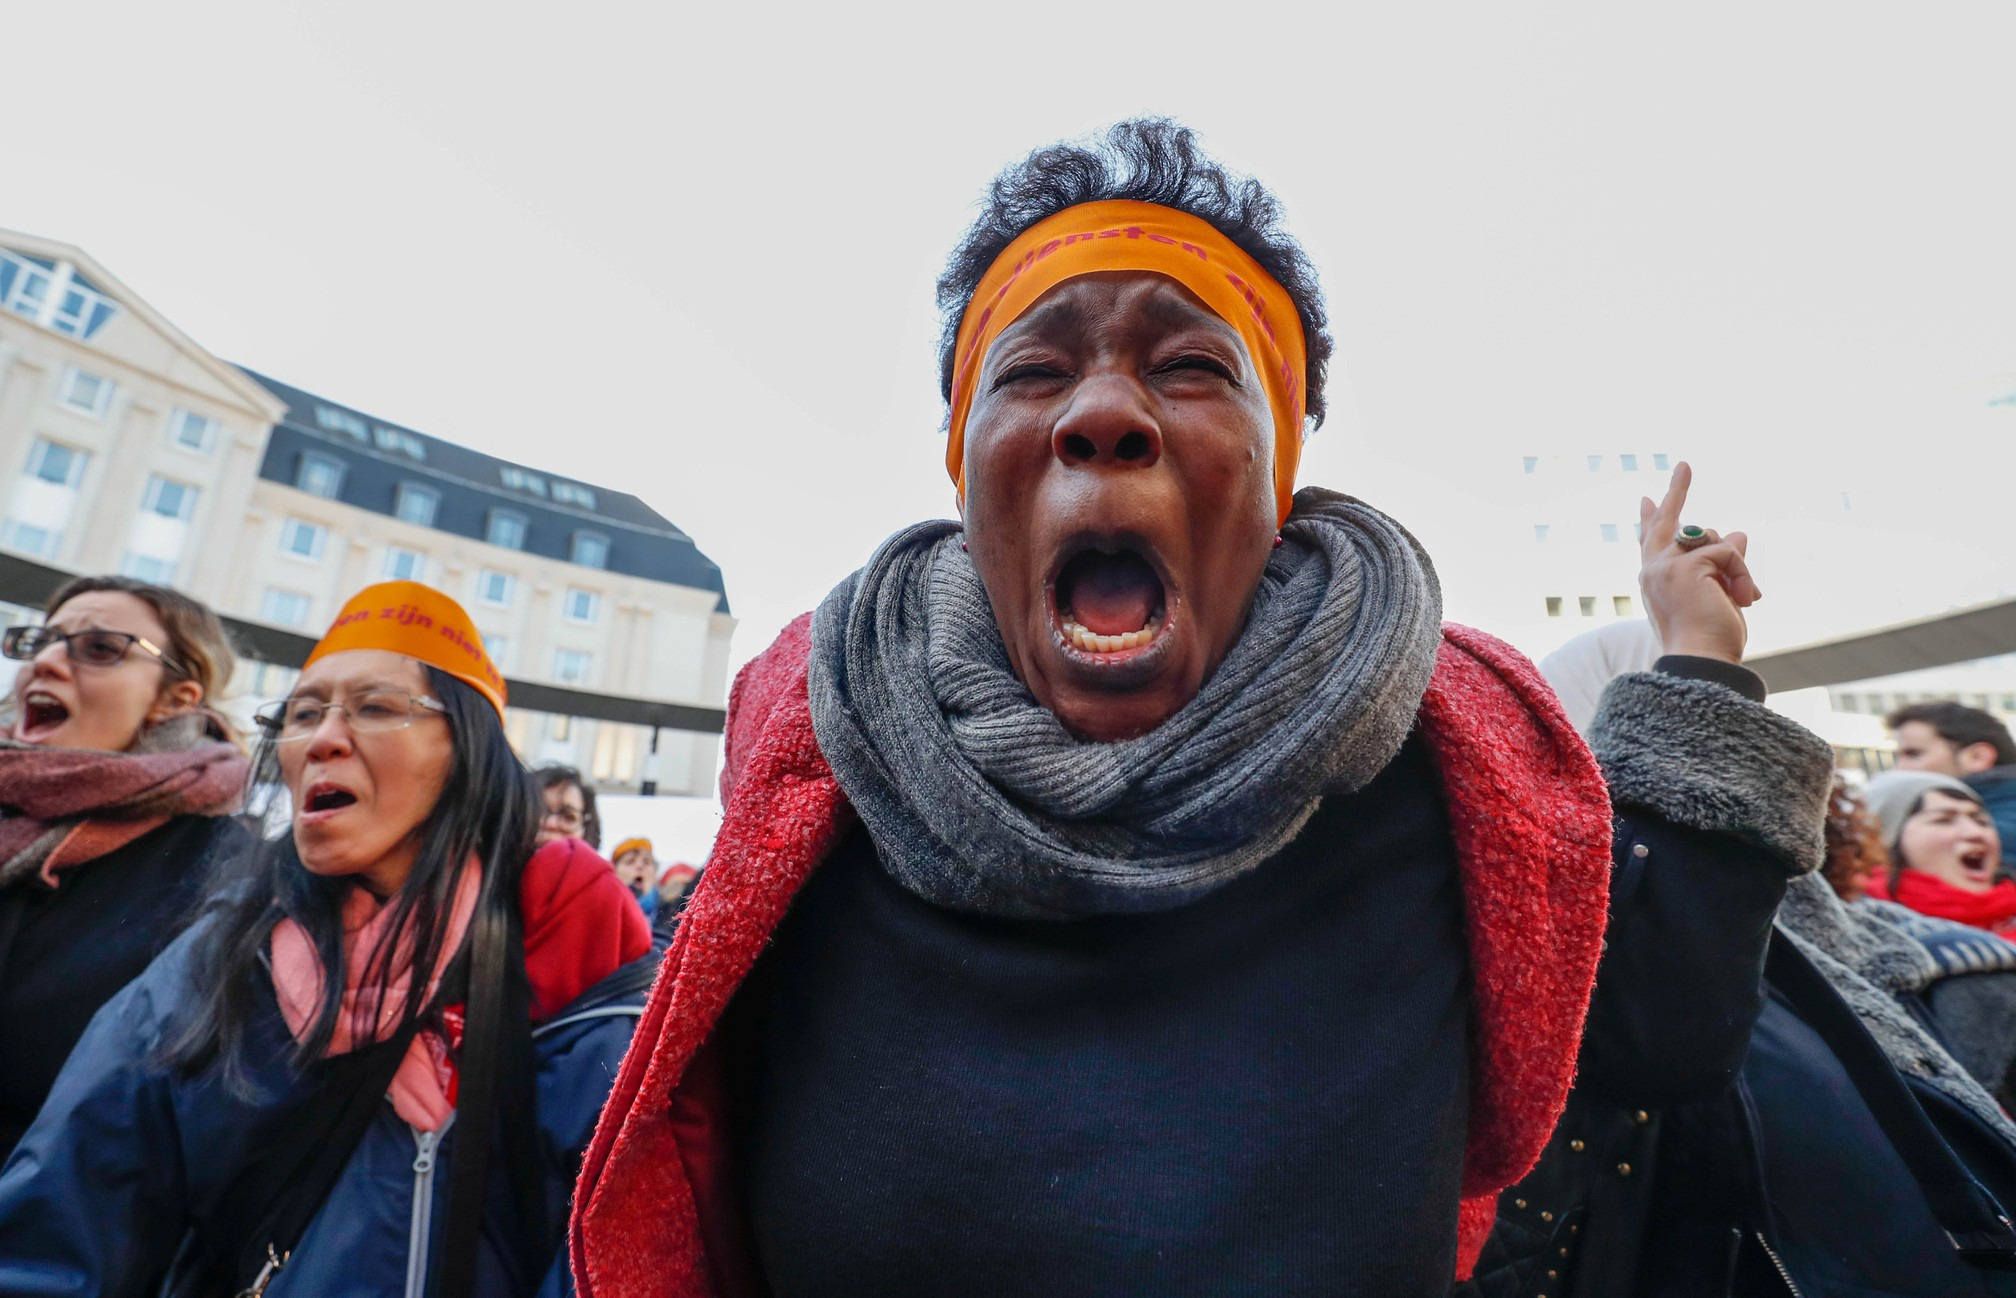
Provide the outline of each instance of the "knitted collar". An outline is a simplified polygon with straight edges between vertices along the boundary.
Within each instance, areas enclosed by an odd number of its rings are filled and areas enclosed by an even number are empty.
[[[823,603],[815,619],[810,687],[818,743],[874,839],[883,867],[904,887],[936,905],[986,914],[1058,918],[1160,910],[1191,902],[1256,866],[1292,839],[1325,793],[1359,789],[1389,763],[1412,726],[1434,666],[1440,615],[1440,591],[1428,558],[1400,525],[1360,501],[1305,488],[1261,580],[1243,633],[1198,696],[1156,729],[1136,739],[1104,744],[1077,738],[1031,696],[1011,670],[987,593],[952,523],[925,524],[899,533]]]

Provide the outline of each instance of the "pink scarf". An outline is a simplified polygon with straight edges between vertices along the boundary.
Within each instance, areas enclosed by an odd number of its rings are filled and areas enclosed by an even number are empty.
[[[388,989],[382,1003],[361,984],[387,936],[393,907],[360,885],[353,886],[343,906],[342,960],[345,984],[328,1054],[339,1054],[389,1038],[414,990],[411,928],[392,957]],[[420,1131],[438,1131],[453,1111],[451,1044],[434,1031],[424,1029],[412,1038],[388,1092],[398,1116]],[[321,1003],[326,972],[306,931],[290,917],[275,925],[269,949],[275,989],[284,1019],[297,1041],[305,1039]],[[433,997],[443,971],[459,949],[475,911],[481,870],[473,858],[463,873],[451,907],[448,930],[436,964],[419,995],[423,1004]]]
[[[234,744],[210,741],[207,718],[199,713],[176,718],[149,731],[135,751],[123,752],[45,747],[12,741],[9,731],[0,731],[0,886],[34,874],[45,886],[57,887],[59,872],[102,857],[180,815],[224,816],[238,808],[249,764]]]

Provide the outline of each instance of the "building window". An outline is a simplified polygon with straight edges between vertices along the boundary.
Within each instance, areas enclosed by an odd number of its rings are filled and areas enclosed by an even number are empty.
[[[424,444],[414,434],[382,426],[373,426],[373,438],[378,449],[384,452],[402,454],[417,460],[425,461],[426,457]]]
[[[1544,524],[1533,524],[1534,538],[1536,542],[1543,543],[1547,541],[1550,529],[1550,525]]]
[[[500,479],[507,488],[526,492],[544,498],[547,494],[547,484],[542,476],[519,467],[506,465],[500,468]]]
[[[26,472],[31,477],[63,487],[74,489],[78,486],[89,458],[88,453],[55,442],[39,439],[32,445]]]
[[[57,306],[49,322],[51,327],[60,333],[88,339],[113,315],[116,309],[107,298],[84,286],[73,271],[72,281],[62,292]]]
[[[19,314],[32,319],[40,319],[48,301],[52,278],[55,272],[55,263],[25,257],[11,252],[0,251],[0,303]]]
[[[383,575],[386,580],[425,581],[425,556],[419,552],[396,546],[387,546],[383,568]]]
[[[32,526],[10,518],[0,528],[0,546],[47,559],[55,559],[61,540],[61,531]]]
[[[344,465],[337,459],[305,451],[301,457],[295,485],[301,490],[322,498],[335,499],[339,494],[344,476]]]
[[[1616,543],[1619,539],[1619,529],[1616,523],[1603,523],[1599,525],[1601,538],[1605,543]]]
[[[1595,616],[1596,610],[1596,597],[1583,596],[1578,598],[1578,604],[1580,615],[1586,618]]]
[[[1556,618],[1563,616],[1564,597],[1556,596],[1546,596],[1545,601],[1547,617]]]
[[[485,569],[479,575],[477,586],[479,599],[486,604],[508,607],[512,600],[516,580],[511,574]]]
[[[1539,462],[1539,457],[1535,456],[1522,456],[1523,472],[1527,474],[1533,474],[1537,471],[1537,467]]]
[[[187,522],[193,514],[198,488],[155,475],[150,477],[143,502],[143,510],[168,518]]]
[[[283,524],[281,543],[281,553],[312,561],[318,561],[322,555],[327,534],[327,528],[289,517]]]
[[[110,380],[71,366],[66,372],[59,395],[60,403],[70,409],[94,416],[102,416],[108,408],[116,385]]]
[[[169,438],[172,444],[201,453],[208,453],[214,445],[218,427],[216,420],[177,407],[171,413],[169,421]]]
[[[122,575],[157,585],[172,585],[176,566],[174,562],[156,557],[129,552],[125,557],[121,567]]]
[[[566,743],[572,740],[572,727],[573,717],[566,715],[559,715],[551,718],[549,725],[549,739],[557,743]]]
[[[261,607],[261,618],[268,622],[293,627],[305,627],[308,622],[311,602],[308,595],[269,587],[264,594]]]
[[[1667,471],[1670,467],[1669,456],[1665,453],[1654,453],[1653,458],[1653,466],[1656,471]]]
[[[558,649],[555,655],[554,677],[562,684],[578,685],[587,683],[592,669],[592,654],[586,651],[567,649]]]
[[[1616,616],[1626,618],[1633,616],[1633,602],[1631,597],[1627,595],[1613,596],[1613,610]]]
[[[582,623],[593,623],[598,619],[600,598],[598,593],[570,587],[566,593],[563,607],[566,620]]]
[[[1638,471],[1637,455],[1633,454],[1619,454],[1619,461],[1620,469],[1625,472],[1634,472]]]
[[[434,526],[440,498],[439,493],[431,488],[412,482],[402,482],[397,488],[395,500],[395,512],[397,517],[406,522],[423,527]]]
[[[507,670],[506,662],[509,646],[509,638],[500,634],[483,634],[482,641],[485,652],[500,672]]]
[[[586,532],[575,532],[572,538],[571,549],[571,559],[575,564],[595,568],[606,568],[609,550],[608,538],[598,533]]]
[[[1603,456],[1599,454],[1597,455],[1589,455],[1586,457],[1589,471],[1593,472],[1597,472],[1601,470],[1603,460]]]
[[[66,335],[90,339],[117,313],[118,305],[76,271],[70,262],[59,263],[0,250],[0,305]]]
[[[552,484],[552,498],[557,502],[574,505],[590,510],[596,509],[596,497],[592,490],[582,485],[557,481]]]
[[[526,535],[527,521],[524,516],[510,511],[492,509],[488,514],[486,538],[491,544],[510,549],[523,549]]]

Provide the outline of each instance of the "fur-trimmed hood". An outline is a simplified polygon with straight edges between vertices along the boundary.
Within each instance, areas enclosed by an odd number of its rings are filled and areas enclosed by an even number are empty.
[[[710,1032],[807,877],[853,822],[852,813],[813,736],[807,690],[809,618],[801,618],[739,676],[731,696],[723,788],[726,815],[708,868],[690,903],[584,1160],[569,1234],[576,1284],[583,1298],[739,1298],[760,1293],[744,1274],[745,1238],[725,1176],[728,1148],[720,1127],[719,1062]],[[1417,723],[1440,773],[1462,880],[1470,957],[1474,1071],[1459,1221],[1459,1278],[1467,1276],[1492,1224],[1497,1194],[1530,1168],[1554,1128],[1571,1081],[1606,922],[1611,845],[1610,803],[1597,766],[1533,667],[1509,646],[1474,630],[1448,624]]]

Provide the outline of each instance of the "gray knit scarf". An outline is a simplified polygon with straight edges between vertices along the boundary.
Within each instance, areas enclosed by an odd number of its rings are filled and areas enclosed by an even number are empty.
[[[1938,960],[1880,908],[1845,905],[1817,871],[1792,879],[1777,916],[1777,926],[1821,971],[1859,1017],[1894,1066],[1944,1092],[2009,1141],[2016,1144],[2016,1126],[1973,1076],[1901,1006],[1897,996],[1919,993],[1942,975]]]
[[[823,602],[815,615],[810,673],[812,719],[821,750],[873,839],[884,867],[901,886],[935,905],[974,913],[1054,919],[1162,910],[1188,903],[1251,869],[1292,839],[1326,793],[1359,789],[1388,764],[1407,736],[1433,670],[1439,636],[1440,591],[1428,558],[1411,536],[1385,515],[1351,498],[1314,488],[1299,492],[1238,641],[1196,698],[1146,736],[1109,744],[1078,739],[1032,697],[1011,671],[987,595],[952,522],[925,523],[898,533]]]

